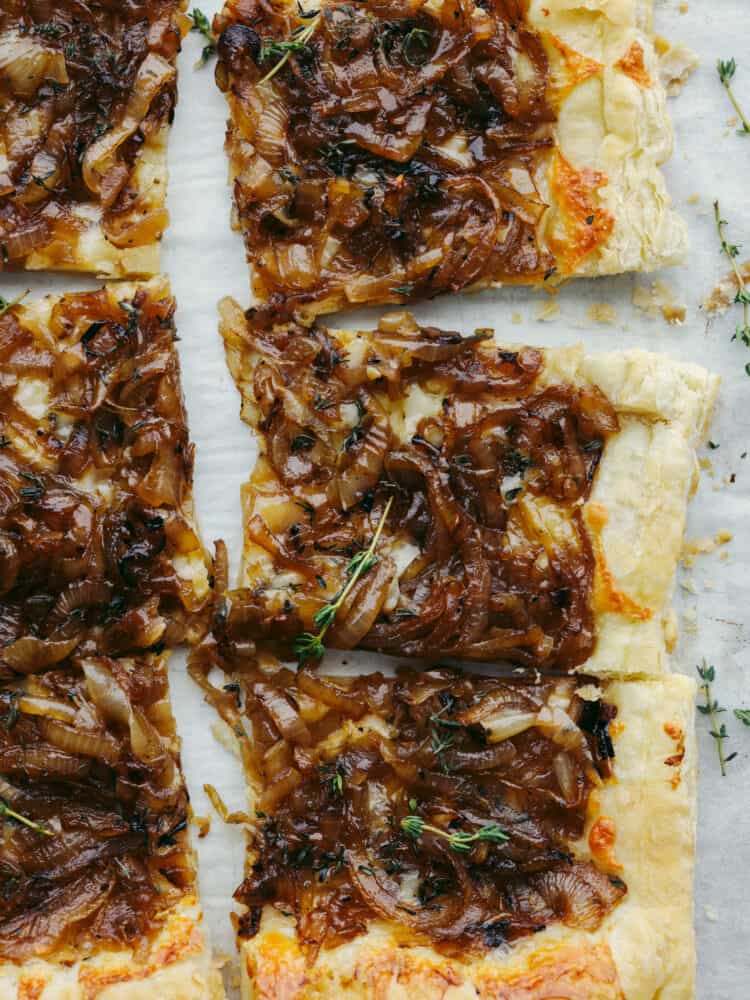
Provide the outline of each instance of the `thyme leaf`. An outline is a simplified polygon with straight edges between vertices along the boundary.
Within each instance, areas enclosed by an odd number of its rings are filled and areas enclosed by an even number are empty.
[[[736,328],[735,339],[740,339],[746,346],[750,347],[750,290],[747,286],[744,277],[737,260],[740,253],[740,245],[729,243],[725,230],[728,223],[721,216],[719,202],[714,200],[714,215],[722,252],[727,258],[731,264],[738,287],[734,302],[743,306],[743,325]]]
[[[495,823],[487,823],[472,834],[462,831],[447,831],[427,823],[417,815],[410,815],[403,818],[400,825],[404,831],[415,839],[420,837],[427,831],[446,840],[451,848],[458,852],[469,852],[473,844],[480,841],[503,843],[509,840],[509,836]]]
[[[734,712],[735,717],[746,726],[750,727],[750,709],[735,709]]]
[[[326,632],[335,619],[338,612],[357,581],[363,575],[373,566],[376,560],[375,551],[394,499],[390,497],[386,505],[370,544],[367,549],[356,553],[347,566],[346,573],[348,580],[331,602],[323,606],[313,617],[313,624],[318,633],[304,632],[297,636],[294,643],[294,651],[301,666],[308,660],[320,660],[325,653],[324,639]]]
[[[187,15],[193,21],[191,30],[196,31],[203,35],[207,43],[204,47],[200,57],[195,66],[196,70],[202,68],[217,51],[217,40],[213,32],[208,18],[200,9],[196,7]]]
[[[718,715],[726,711],[713,696],[711,686],[715,680],[716,671],[714,667],[707,664],[705,660],[696,668],[702,683],[699,690],[704,694],[705,704],[697,706],[701,714],[708,716],[712,727],[710,733],[716,741],[717,749],[722,777],[726,775],[726,766],[737,754],[725,755],[724,743],[728,736],[726,725],[718,722]]]
[[[8,806],[4,800],[0,799],[0,818],[7,817],[28,827],[41,835],[53,837],[54,833],[43,826],[34,822],[20,814]]]
[[[717,70],[721,84],[725,89],[730,100],[742,123],[742,128],[737,130],[737,135],[746,135],[750,134],[750,124],[735,95],[732,88],[732,82],[736,74],[737,66],[735,58],[726,61],[718,60],[717,65]]]
[[[286,40],[264,40],[260,55],[260,60],[275,58],[279,60],[267,74],[259,80],[259,85],[269,81],[287,62],[292,52],[297,52],[305,48],[307,43],[314,33],[320,21],[320,11],[313,13],[311,12],[305,16],[310,19],[310,23],[296,29],[291,38]]]

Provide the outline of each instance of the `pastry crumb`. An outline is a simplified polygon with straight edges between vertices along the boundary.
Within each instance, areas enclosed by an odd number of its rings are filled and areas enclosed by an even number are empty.
[[[683,546],[681,558],[685,566],[689,566],[693,565],[695,555],[701,555],[710,554],[733,539],[733,534],[726,530],[718,531],[713,537],[701,537],[686,541]]]
[[[556,300],[552,299],[539,304],[535,313],[535,319],[540,322],[547,322],[557,318],[560,314],[560,304]]]
[[[617,319],[617,314],[616,310],[611,304],[601,302],[591,304],[587,311],[587,317],[590,321],[602,324],[609,325],[616,323]]]
[[[692,205],[700,203],[700,195],[696,193],[692,193],[687,199],[687,203]]]
[[[669,325],[680,325],[684,322],[686,315],[686,307],[678,303],[676,292],[665,282],[657,280],[649,286],[641,285],[636,285],[632,294],[632,301],[636,308],[644,312],[652,318],[657,318],[660,313]]]
[[[693,595],[698,595],[698,589],[696,583],[694,579],[690,577],[685,580],[680,582],[680,587],[687,592]]]
[[[669,97],[678,96],[682,91],[690,76],[700,66],[700,59],[696,52],[681,42],[671,43],[661,36],[657,36],[655,43],[657,53],[659,57],[659,75]]]
[[[704,904],[704,912],[706,919],[712,922],[717,922],[719,918],[718,912],[713,906],[709,904]]]
[[[737,279],[733,271],[729,271],[720,280],[706,299],[702,302],[702,307],[708,314],[724,313],[735,301],[738,289]],[[744,261],[740,266],[741,273],[745,282],[750,282],[750,261]]]
[[[511,320],[514,325],[520,325],[522,322],[522,316],[520,312],[513,312]]]

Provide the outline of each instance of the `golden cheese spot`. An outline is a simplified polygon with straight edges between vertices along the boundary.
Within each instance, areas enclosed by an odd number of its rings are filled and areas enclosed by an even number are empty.
[[[608,521],[608,511],[603,504],[591,503],[586,508],[585,517],[590,535],[595,561],[593,596],[595,609],[602,612],[614,612],[635,620],[646,621],[652,617],[652,610],[640,605],[621,590],[607,563],[601,534]]]
[[[634,41],[626,53],[615,65],[615,66],[640,86],[644,88],[649,88],[653,86],[653,82],[645,67],[644,60],[644,51],[641,45],[638,41]]]
[[[612,738],[615,739],[622,735],[626,728],[626,724],[621,720],[616,719],[609,723],[609,733]]]
[[[305,995],[303,989],[308,980],[305,965],[305,960],[294,939],[272,930],[261,936],[257,955],[249,948],[246,953],[246,972],[255,989],[255,1000],[301,1000]]]
[[[28,978],[24,976],[18,983],[18,987],[17,1000],[41,1000],[42,995],[49,981],[48,979],[35,976]]]
[[[571,47],[554,34],[547,32],[548,49],[552,58],[553,70],[548,90],[548,98],[553,104],[562,102],[574,88],[588,79],[601,73],[604,67],[602,63],[585,56]]]
[[[608,178],[604,173],[588,168],[577,171],[560,152],[556,150],[551,175],[551,188],[553,197],[559,208],[564,233],[551,231],[548,238],[550,246],[558,262],[566,271],[571,272],[587,257],[607,242],[613,231],[615,222],[614,217],[599,204],[596,192],[608,183]]]
[[[685,754],[685,734],[683,729],[678,723],[664,723],[664,731],[669,737],[675,741],[676,746],[676,750],[675,754],[671,755],[663,761],[666,766],[674,768],[674,772],[670,779],[670,783],[675,790],[679,785],[681,781],[681,767]]]
[[[616,826],[611,817],[605,815],[598,818],[591,828],[588,839],[589,846],[593,858],[603,867],[613,870],[622,870],[622,865],[616,862],[614,851],[616,840]]]

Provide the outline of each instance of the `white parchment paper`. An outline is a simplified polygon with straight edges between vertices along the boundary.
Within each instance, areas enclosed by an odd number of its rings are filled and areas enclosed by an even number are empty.
[[[716,696],[727,708],[728,752],[738,752],[723,779],[706,718],[698,716],[701,765],[695,918],[698,938],[698,1000],[736,1000],[749,994],[750,886],[750,731],[735,719],[730,709],[750,706],[750,430],[750,349],[731,339],[741,308],[711,320],[700,306],[728,267],[719,255],[711,204],[718,196],[732,242],[744,243],[750,259],[750,137],[739,137],[730,123],[733,113],[715,72],[716,59],[738,58],[736,92],[750,110],[750,51],[747,45],[747,0],[657,0],[657,31],[664,36],[686,42],[701,56],[701,66],[680,97],[670,102],[676,130],[675,154],[666,171],[676,206],[690,224],[692,247],[688,266],[664,274],[570,283],[558,297],[561,312],[549,323],[536,318],[549,299],[541,293],[507,290],[437,300],[414,309],[420,321],[469,332],[478,326],[498,328],[509,341],[555,345],[583,341],[589,351],[640,346],[704,364],[723,375],[723,390],[710,438],[719,447],[701,453],[710,463],[689,514],[688,538],[711,537],[724,529],[733,533],[732,541],[714,554],[697,557],[693,566],[680,571],[675,599],[680,621],[680,637],[673,666],[692,676],[703,656],[717,667]],[[163,268],[170,276],[177,301],[183,381],[193,439],[197,446],[195,498],[205,541],[226,539],[236,575],[241,543],[239,490],[256,455],[251,433],[239,418],[239,399],[225,365],[217,324],[216,302],[228,294],[249,305],[248,276],[241,239],[229,229],[230,200],[223,149],[226,104],[213,83],[213,67],[192,69],[204,43],[195,33],[188,38],[181,59],[180,100],[171,142],[169,204],[172,222],[164,242]],[[185,673],[184,654],[174,655],[170,671],[174,707],[183,741],[184,767],[196,814],[209,814],[203,783],[215,784],[230,808],[244,808],[244,793],[238,764],[210,733],[214,717]],[[229,915],[231,895],[243,876],[244,840],[240,829],[225,827],[214,815],[209,835],[199,842],[201,893],[215,947],[234,955]],[[634,307],[633,292],[658,278],[673,287],[677,302],[688,306],[685,324],[674,328]],[[75,275],[0,275],[0,293],[9,297],[29,285],[34,295],[95,287],[95,283]],[[613,325],[599,325],[586,316],[593,303],[610,303],[618,317]],[[347,316],[346,325],[373,322],[376,311]],[[203,0],[202,9],[210,16],[219,8],[219,0]]]

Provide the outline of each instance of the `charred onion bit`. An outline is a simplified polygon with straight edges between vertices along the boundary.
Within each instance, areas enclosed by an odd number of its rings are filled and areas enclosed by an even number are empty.
[[[33,255],[42,249],[52,266],[75,267],[77,235],[86,229],[95,208],[107,240],[118,249],[132,249],[158,240],[167,224],[163,190],[147,189],[137,176],[144,149],[160,146],[159,131],[171,122],[176,98],[175,58],[190,23],[184,14],[182,0],[127,0],[121,3],[97,3],[81,0],[3,0],[0,11],[0,265],[34,263]]]
[[[71,950],[78,957],[107,944],[136,946],[162,925],[164,913],[194,888],[194,866],[186,836],[188,801],[179,768],[176,737],[168,703],[166,664],[158,659],[138,660],[91,657],[74,664],[68,659],[47,672],[0,685],[0,799],[9,808],[0,815],[0,954],[3,960],[20,961]]]
[[[555,258],[544,248],[542,172],[549,164],[555,115],[547,99],[550,71],[540,34],[526,22],[526,0],[445,0],[435,7],[398,0],[362,4],[329,0],[307,15],[294,3],[230,0],[213,24],[218,40],[217,82],[228,98],[231,115],[227,143],[234,183],[235,225],[243,233],[258,295],[276,308],[330,310],[349,303],[400,301],[456,291],[479,282],[527,283],[541,280],[555,268]]]
[[[294,915],[301,944],[312,954],[364,933],[369,921],[380,918],[404,927],[450,954],[477,953],[522,938],[556,922],[593,932],[626,892],[625,882],[598,867],[581,846],[591,790],[610,774],[599,762],[598,739],[579,727],[587,704],[576,694],[582,680],[507,681],[442,670],[390,679],[378,674],[348,678],[325,678],[305,668],[296,674],[264,660],[262,667],[222,657],[216,646],[206,645],[192,654],[191,673],[239,739],[250,787],[263,789],[255,801],[256,821],[244,881],[234,897],[248,907],[238,926],[241,938],[256,934],[264,905],[273,904]],[[226,671],[240,667],[228,686],[217,689],[207,678],[216,665]],[[597,710],[601,734],[617,710],[601,701]]]
[[[49,300],[26,310],[17,306],[0,317],[0,610],[0,677],[49,669],[74,652],[119,655],[198,637],[202,627],[200,616],[210,599],[208,563],[192,523],[191,492],[193,457],[180,388],[173,319],[174,304],[162,279],[139,288],[113,285],[107,290]],[[128,288],[131,298],[120,302],[118,288]]]
[[[384,318],[376,334],[339,334],[293,325],[261,326],[230,303],[222,304],[228,361],[244,397],[243,416],[261,435],[261,455],[245,492],[246,542],[243,590],[228,594],[216,634],[235,651],[258,639],[283,642],[287,653],[299,634],[315,631],[314,618],[341,590],[351,558],[368,545],[388,503],[392,503],[377,548],[377,562],[349,593],[325,639],[332,648],[366,648],[403,656],[516,662],[546,669],[568,670],[586,661],[596,641],[592,602],[593,558],[580,508],[590,492],[605,441],[618,427],[614,408],[594,385],[579,381],[569,385],[545,374],[543,353],[531,348],[503,350],[486,330],[468,338],[431,328],[418,328],[406,313]]]

